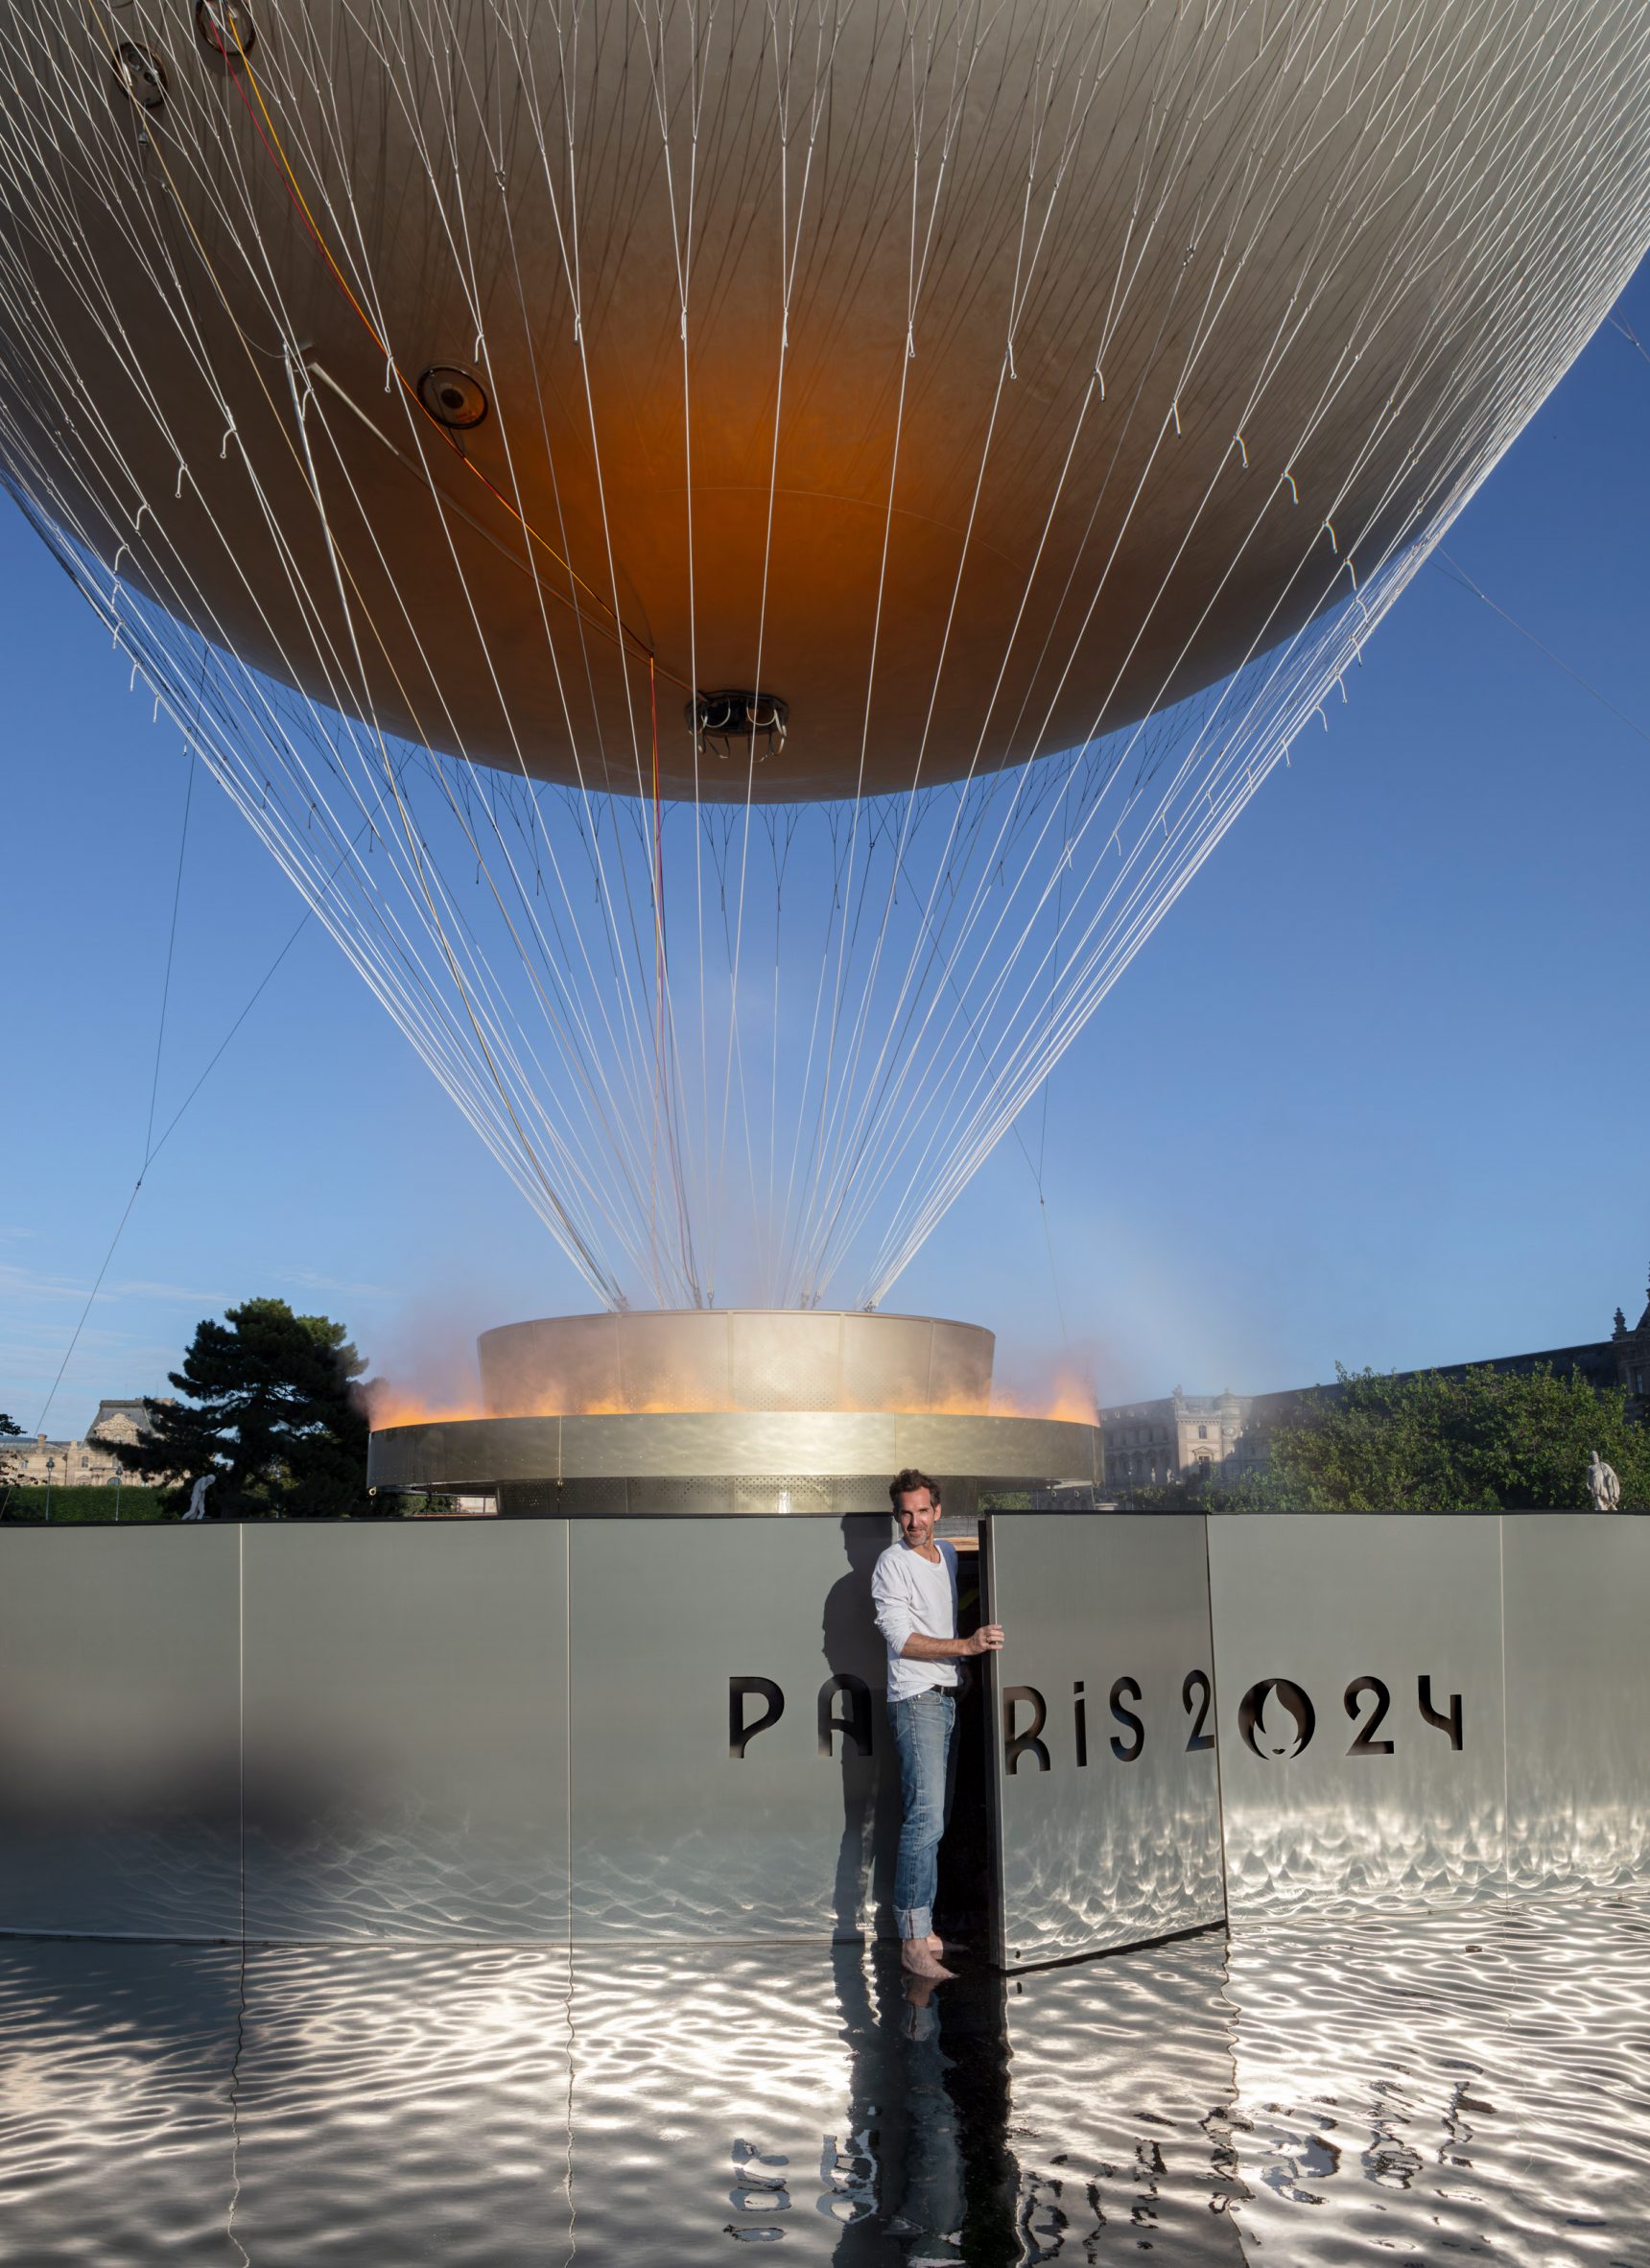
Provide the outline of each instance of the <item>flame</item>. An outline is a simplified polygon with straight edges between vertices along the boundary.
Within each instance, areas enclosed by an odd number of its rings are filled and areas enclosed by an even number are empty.
[[[591,1417],[731,1413],[734,1404],[683,1395],[658,1400],[584,1399],[568,1407],[571,1397],[551,1391],[531,1406],[507,1409],[488,1406],[479,1398],[459,1402],[429,1400],[382,1379],[370,1382],[365,1392],[370,1424],[374,1431],[396,1427],[486,1419],[562,1416]],[[1096,1395],[1092,1385],[1074,1376],[1063,1376],[1042,1395],[996,1388],[987,1399],[954,1398],[921,1406],[891,1403],[854,1414],[1022,1417],[1093,1425],[1097,1422]]]
[[[362,1392],[372,1431],[406,1426],[464,1421],[494,1415],[478,1403],[427,1400],[412,1391],[396,1387],[391,1382],[378,1378],[367,1382]]]
[[[895,1414],[963,1416],[1017,1417],[1094,1425],[1097,1423],[1097,1397],[1092,1384],[1072,1375],[1057,1376],[1052,1384],[1042,1392],[1025,1392],[995,1385],[986,1403],[969,1397],[931,1403],[926,1411],[900,1411]]]

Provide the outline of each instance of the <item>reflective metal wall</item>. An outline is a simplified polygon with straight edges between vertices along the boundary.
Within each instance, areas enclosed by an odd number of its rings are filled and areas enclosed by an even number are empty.
[[[572,1781],[575,1933],[579,1936],[851,1936],[874,1911],[873,1859],[889,1868],[898,1817],[878,1823],[878,1804],[898,1791],[884,1706],[885,1652],[871,1615],[870,1573],[892,1530],[886,1514],[788,1521],[689,1520],[572,1524],[574,1740]]]
[[[883,1646],[871,1617],[870,1571],[892,1527],[882,1513],[829,1520],[541,1521],[9,1533],[0,1539],[0,1928],[199,1936],[248,1936],[271,1941],[558,1941],[575,1936],[830,1937],[871,1923],[894,1850]],[[569,1906],[569,1832],[577,1845],[577,1896]]]
[[[990,1616],[1003,1624],[1006,1642],[995,1666],[1002,1737],[995,1745],[999,1787],[1003,1955],[1013,1965],[1116,1948],[1218,1922],[1223,1910],[1205,1524],[1199,1516],[995,1515],[985,1524]]]
[[[0,1539],[0,1927],[25,1931],[227,1938],[239,1933],[238,1611],[240,1530],[113,1526],[99,1529],[12,1530]]]
[[[1493,1516],[1240,1516],[1208,1521],[1229,1914],[1235,1919],[1309,1904],[1315,1910],[1458,1896],[1497,1889],[1503,1880],[1504,1751],[1501,1696],[1501,1520]]]
[[[565,1523],[426,1523],[414,1525],[261,1526],[245,1528],[246,1930],[252,1938],[306,1941],[449,1938],[522,1942],[564,1937],[567,1912],[568,1540]]]
[[[0,1530],[0,1930],[217,1938],[483,1942],[849,1936],[883,1923],[897,1836],[897,1791],[869,1585],[886,1516]],[[1004,1958],[1027,1965],[1213,1923],[1231,1917],[1359,1910],[1525,1888],[1627,1884],[1650,1877],[1649,1522],[1619,1516],[1225,1518],[1143,1516],[994,1513],[985,1524],[991,1610],[1009,1631],[990,1697],[994,1790],[970,1814],[996,1825]]]
[[[1508,1868],[1514,1885],[1532,1888],[1624,1884],[1650,1878],[1650,1521],[1617,1515],[1508,1515],[1504,1521],[1505,1655],[1508,1761]]]

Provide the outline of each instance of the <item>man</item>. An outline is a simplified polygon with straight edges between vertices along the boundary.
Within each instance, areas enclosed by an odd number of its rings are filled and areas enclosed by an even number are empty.
[[[955,1548],[933,1535],[942,1514],[941,1490],[927,1475],[908,1467],[890,1482],[889,1493],[902,1539],[881,1553],[872,1583],[877,1621],[888,1647],[888,1708],[900,1762],[903,1816],[894,1887],[895,1915],[906,1971],[938,1982],[953,1975],[941,1963],[942,1942],[932,1931],[932,1906],[937,1878],[937,1849],[945,1829],[949,1760],[961,1660],[1002,1647],[1002,1627],[987,1624],[968,1640],[957,1637],[957,1576]]]

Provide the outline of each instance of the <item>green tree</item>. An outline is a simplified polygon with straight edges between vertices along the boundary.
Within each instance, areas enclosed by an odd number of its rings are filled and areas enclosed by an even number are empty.
[[[1628,1424],[1621,1391],[1596,1389],[1579,1374],[1556,1376],[1546,1364],[1521,1376],[1502,1374],[1486,1364],[1456,1375],[1351,1373],[1337,1364],[1338,1388],[1302,1397],[1300,1422],[1277,1427],[1269,1435],[1267,1464],[1237,1483],[1190,1478],[1130,1493],[1127,1503],[1138,1508],[1233,1511],[1432,1511],[1586,1509],[1588,1459],[1594,1449],[1618,1473],[1623,1509],[1650,1510],[1650,1431]]]
[[[12,1460],[5,1453],[4,1444],[7,1439],[22,1437],[23,1429],[8,1413],[0,1412],[0,1516],[4,1513],[7,1500],[20,1477]]]
[[[1337,1368],[1340,1390],[1298,1425],[1279,1428],[1271,1438],[1268,1469],[1236,1500],[1271,1509],[1355,1511],[1578,1509],[1587,1506],[1586,1473],[1594,1448],[1620,1477],[1623,1508],[1650,1509],[1650,1434],[1628,1425],[1621,1392],[1597,1389],[1580,1374],[1557,1376],[1544,1364],[1530,1373],[1509,1375],[1482,1365],[1450,1377],[1433,1372],[1401,1378]]]
[[[124,1468],[150,1481],[170,1482],[163,1501],[171,1514],[186,1508],[194,1480],[210,1474],[214,1483],[205,1504],[213,1517],[337,1516],[365,1510],[368,1423],[354,1387],[365,1366],[342,1325],[324,1317],[295,1315],[285,1301],[263,1297],[227,1310],[224,1321],[201,1320],[178,1371],[169,1375],[180,1401],[146,1401],[149,1427],[140,1440],[115,1450]]]

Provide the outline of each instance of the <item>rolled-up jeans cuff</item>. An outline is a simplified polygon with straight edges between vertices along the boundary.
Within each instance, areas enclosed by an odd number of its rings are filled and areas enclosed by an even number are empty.
[[[896,1909],[895,1917],[898,1933],[901,1939],[926,1938],[931,1934],[932,1918],[931,1906],[907,1910]]]

